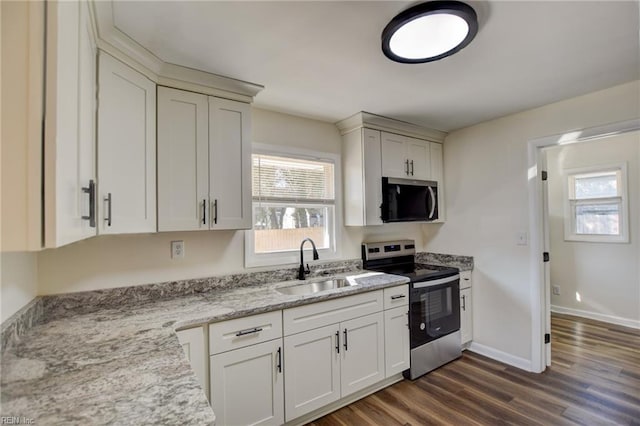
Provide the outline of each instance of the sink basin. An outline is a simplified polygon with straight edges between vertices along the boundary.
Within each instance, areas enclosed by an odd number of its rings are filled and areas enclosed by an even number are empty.
[[[283,294],[290,295],[306,295],[328,290],[352,286],[358,284],[352,284],[344,278],[333,279],[294,285],[286,287],[276,288],[277,291]]]

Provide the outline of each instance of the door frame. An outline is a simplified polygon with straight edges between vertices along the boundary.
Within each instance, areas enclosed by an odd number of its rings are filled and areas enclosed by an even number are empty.
[[[530,266],[532,331],[531,360],[531,371],[539,373],[544,371],[548,362],[544,339],[547,315],[550,311],[550,305],[548,297],[550,283],[545,280],[545,267],[542,255],[548,233],[544,228],[544,211],[543,186],[541,176],[545,155],[542,151],[543,148],[589,141],[640,130],[640,118],[581,129],[573,130],[562,133],[533,139],[528,142],[528,166],[527,171],[529,202]]]

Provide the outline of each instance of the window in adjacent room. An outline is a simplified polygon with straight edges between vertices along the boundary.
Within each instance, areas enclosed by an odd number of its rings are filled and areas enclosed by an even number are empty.
[[[319,252],[321,260],[335,258],[336,238],[336,165],[337,159],[330,154],[304,155],[297,155],[281,152],[253,151],[252,163],[253,229],[247,232],[245,240],[245,263],[249,266],[259,266],[299,262],[299,250],[302,239],[309,237],[314,241]],[[305,254],[305,261],[312,259],[311,254]],[[310,250],[311,244],[305,244],[305,250]]]
[[[565,240],[572,241],[607,242],[629,242],[627,198],[626,187],[626,164],[613,166],[584,168],[565,170],[567,178],[566,182],[565,227]]]

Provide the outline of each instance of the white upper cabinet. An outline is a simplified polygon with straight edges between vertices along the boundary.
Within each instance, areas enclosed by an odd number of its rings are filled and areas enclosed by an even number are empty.
[[[163,87],[158,88],[158,231],[167,231],[209,229],[209,157],[209,135],[208,100],[206,95]]]
[[[439,218],[436,222],[444,222],[444,190],[442,144],[408,135],[415,135],[439,141],[444,139],[445,133],[362,112],[337,123],[343,137],[342,155],[343,167],[344,209],[344,222],[346,226],[361,226],[382,225],[381,213],[382,199],[382,177],[399,178],[438,182],[438,194]],[[388,129],[394,132],[388,132],[380,129]],[[401,134],[404,130],[408,134]]]
[[[251,139],[250,104],[213,97],[209,97],[209,196],[211,208],[211,229],[248,229],[252,228],[251,165]]]
[[[105,53],[101,52],[99,60],[98,155],[98,218],[99,234],[143,233],[156,231],[156,88],[154,83],[141,74]]]
[[[431,174],[430,143],[427,141],[386,132],[381,132],[382,144],[382,175],[386,177],[425,180],[430,179]]]
[[[96,44],[87,1],[76,2],[50,2],[47,9],[47,44],[45,146],[44,154],[45,160],[45,248],[57,247],[96,235],[94,193],[96,177],[95,160],[96,62]]]
[[[250,104],[243,103],[170,88],[158,87],[158,231],[171,231],[214,229],[251,229],[251,167]]]
[[[445,218],[444,182],[443,159],[443,145],[438,143],[430,143],[431,165],[431,173],[430,180],[438,182],[438,192],[437,196],[438,210],[438,218],[435,222],[444,222]]]
[[[361,128],[344,135],[343,140],[343,170],[344,192],[345,225],[352,226],[382,225],[381,213],[382,197],[381,147],[380,132],[375,130]]]

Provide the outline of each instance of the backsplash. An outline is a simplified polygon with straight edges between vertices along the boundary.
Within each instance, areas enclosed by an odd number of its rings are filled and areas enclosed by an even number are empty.
[[[473,257],[470,256],[454,255],[438,253],[422,252],[418,252],[416,255],[416,262],[421,263],[454,267],[463,271],[466,270],[472,270],[474,266],[474,262]]]
[[[183,296],[204,293],[217,289],[252,287],[275,282],[295,280],[298,268],[290,268],[216,276],[198,279],[190,279],[90,291],[36,297],[31,302],[2,323],[0,339],[3,351],[35,325],[68,315],[70,311],[78,315],[112,307],[118,307],[126,303],[143,303]],[[419,252],[416,256],[416,262],[456,267],[462,270],[473,270],[473,257],[435,253]],[[324,263],[314,265],[309,277],[316,277],[362,270],[362,259],[351,259],[349,260]]]
[[[1,326],[0,336],[1,346],[2,353],[31,328],[36,325],[44,322],[45,317],[44,310],[43,298],[38,296],[3,322]]]
[[[70,309],[79,314],[88,313],[101,309],[120,306],[124,303],[141,303],[194,294],[205,293],[215,289],[223,289],[231,287],[251,287],[281,281],[295,280],[298,271],[297,267],[257,272],[252,272],[210,277],[204,278],[173,281],[141,285],[47,296],[43,296],[44,310],[47,321],[67,315]],[[308,277],[312,277],[353,271],[362,269],[362,263],[360,259],[315,264]]]

